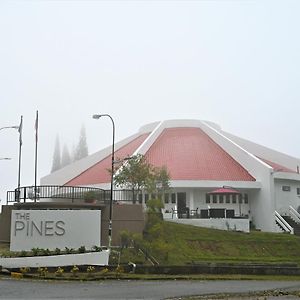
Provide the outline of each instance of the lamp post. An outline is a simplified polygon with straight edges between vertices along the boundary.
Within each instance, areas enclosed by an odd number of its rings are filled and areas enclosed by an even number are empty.
[[[114,161],[115,133],[115,126],[113,118],[108,114],[95,114],[94,116],[93,114],[93,119],[99,119],[102,117],[109,117],[112,123],[112,150],[111,169],[111,188],[110,197],[109,216],[109,229],[108,236],[109,240],[108,241],[108,245],[109,249],[111,249],[112,237],[112,212],[113,194],[113,190],[114,170]]]
[[[11,129],[9,128],[16,129],[18,130],[19,128],[19,126],[4,126],[6,127],[1,127],[0,130],[7,129]]]
[[[7,129],[14,129],[18,130],[19,134],[19,151],[18,168],[18,185],[16,197],[17,202],[19,199],[20,188],[20,184],[21,166],[21,158],[22,140],[22,136],[23,120],[23,116],[21,116],[20,125],[18,126],[9,126],[1,127],[0,130]],[[10,158],[6,158],[4,159],[8,159]]]

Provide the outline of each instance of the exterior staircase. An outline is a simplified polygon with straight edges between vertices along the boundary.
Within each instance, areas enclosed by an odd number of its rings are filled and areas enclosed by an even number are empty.
[[[294,231],[294,234],[298,236],[300,236],[300,223],[295,222],[290,216],[282,216],[287,223],[292,227],[293,227]]]

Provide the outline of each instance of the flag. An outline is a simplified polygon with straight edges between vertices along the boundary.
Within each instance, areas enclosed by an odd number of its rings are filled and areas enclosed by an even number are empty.
[[[36,116],[35,127],[35,131],[36,143],[38,140],[38,111],[36,111]]]
[[[21,116],[21,119],[20,124],[18,129],[19,135],[19,141],[21,147],[22,145],[22,135],[23,121],[23,116]]]

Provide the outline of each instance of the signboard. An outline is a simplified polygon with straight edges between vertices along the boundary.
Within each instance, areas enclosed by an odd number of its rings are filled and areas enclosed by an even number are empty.
[[[13,251],[31,250],[33,248],[55,249],[56,248],[64,249],[65,247],[77,249],[81,246],[85,246],[87,249],[91,249],[95,245],[100,247],[101,239],[101,210],[12,210],[11,221],[11,237],[10,250]]]

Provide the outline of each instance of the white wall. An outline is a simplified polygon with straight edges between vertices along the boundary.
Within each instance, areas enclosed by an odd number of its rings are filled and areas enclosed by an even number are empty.
[[[276,210],[281,214],[282,214],[288,211],[289,206],[291,206],[295,209],[297,210],[297,209],[300,205],[300,195],[297,195],[297,188],[300,188],[300,182],[298,181],[275,179],[275,189],[276,197],[275,195],[276,205]],[[284,191],[282,190],[282,186],[290,186],[291,190],[289,191]]]
[[[274,187],[273,178],[271,178],[271,174],[272,168],[241,147],[218,131],[207,124],[202,124],[201,129],[206,133],[242,166],[257,180],[261,182],[261,189],[257,193],[251,204],[251,208],[254,222],[256,227],[264,231],[275,232],[275,222],[274,213],[275,209],[274,192]]]
[[[237,231],[250,232],[249,221],[248,219],[169,219],[166,221],[168,221],[181,224],[190,225],[199,227],[203,227],[216,229],[223,230],[230,230]]]
[[[33,248],[56,249],[54,248],[64,249],[65,247],[77,249],[82,246],[84,246],[88,249],[90,249],[94,246],[101,246],[101,210],[12,210],[11,221],[11,237],[10,250],[13,251],[31,250]]]

